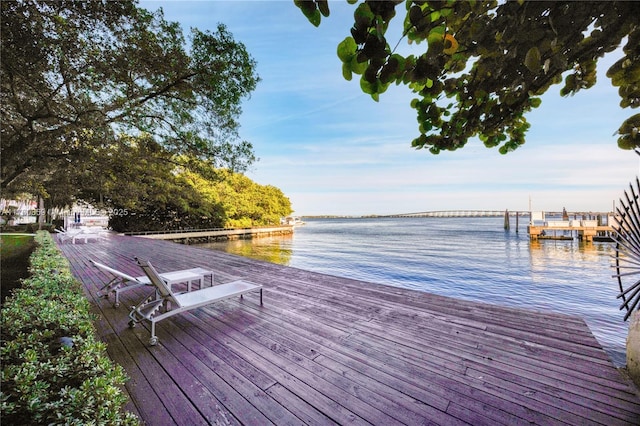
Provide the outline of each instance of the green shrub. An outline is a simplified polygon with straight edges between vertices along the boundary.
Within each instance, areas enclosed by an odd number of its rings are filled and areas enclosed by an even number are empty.
[[[106,354],[106,346],[96,338],[88,301],[83,294],[81,284],[73,278],[67,261],[58,250],[48,232],[37,232],[36,239],[37,247],[30,258],[30,277],[6,299],[0,320],[1,329],[2,387],[0,398],[3,424],[75,424],[134,425],[139,423],[134,415],[123,410],[127,398],[122,388],[127,378],[122,367],[113,363]]]
[[[0,224],[0,232],[7,233],[35,233],[38,229],[38,224],[26,224],[14,225],[10,225],[6,224]],[[42,230],[53,232],[56,226],[60,227],[59,220],[56,224],[50,223],[46,223],[43,225]]]

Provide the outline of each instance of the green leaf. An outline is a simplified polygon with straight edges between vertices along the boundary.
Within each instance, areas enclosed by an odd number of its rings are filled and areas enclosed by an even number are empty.
[[[305,14],[307,17],[310,23],[317,27],[320,25],[321,21],[321,15],[320,11],[316,9],[313,13],[309,14]]]
[[[525,65],[530,71],[536,73],[540,71],[541,65],[541,55],[538,47],[534,46],[528,50],[524,60]]]
[[[330,12],[328,4],[328,0],[316,0],[317,5],[320,12],[324,17],[329,17],[330,13]]]
[[[569,74],[565,79],[565,85],[561,90],[560,92],[561,96],[566,96],[570,94],[571,93],[575,92],[576,88],[576,78],[575,74]]]
[[[380,93],[384,92],[388,86],[388,84],[386,85],[381,84],[379,80],[377,80],[370,82],[363,76],[360,81],[361,88],[363,92],[371,95],[372,99],[378,102]]]
[[[421,22],[424,18],[422,10],[420,7],[414,5],[409,9],[409,13],[407,14],[408,22],[411,26],[413,26],[417,27]]]
[[[352,72],[350,64],[351,63],[345,62],[342,65],[342,70],[343,78],[348,81],[351,81],[352,79]]]
[[[321,14],[317,7],[315,2],[311,0],[294,0],[294,4],[302,11],[305,16],[314,26],[318,27],[321,21]]]
[[[360,80],[360,86],[362,91],[367,94],[373,95],[375,92],[375,83],[371,83],[368,81],[363,77]]]
[[[359,28],[365,28],[370,26],[376,15],[371,11],[369,4],[365,3],[361,3],[354,12],[355,26]]]
[[[357,45],[353,37],[348,36],[337,46],[337,54],[341,61],[345,63],[351,62],[352,59],[356,53]]]
[[[366,70],[368,66],[368,61],[360,62],[358,60],[357,55],[354,54],[350,62],[350,70],[354,73],[360,75],[362,75]]]
[[[397,77],[401,77],[404,71],[405,67],[406,61],[404,57],[398,54],[394,54],[389,58],[390,62],[392,60],[396,60],[398,64],[397,69],[396,75]]]
[[[432,28],[427,36],[427,42],[431,45],[435,43],[443,43],[444,39],[445,30],[446,30],[445,26],[444,27],[443,25]]]

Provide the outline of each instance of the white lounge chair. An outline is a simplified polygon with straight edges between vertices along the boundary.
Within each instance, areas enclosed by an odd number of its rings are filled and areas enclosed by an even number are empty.
[[[97,241],[101,239],[106,239],[106,237],[100,233],[99,232],[87,231],[81,231],[80,233],[72,237],[72,244],[76,244],[77,239],[78,240],[84,240],[85,245],[89,240],[93,240]]]
[[[70,239],[72,242],[72,244],[76,244],[76,240],[84,240],[85,243],[92,239],[94,240],[107,239],[103,233],[106,231],[99,229],[81,228],[83,229],[76,229],[64,231],[57,229],[54,231],[60,234],[60,241],[64,242]]]
[[[150,262],[144,260],[136,259],[152,284],[156,287],[156,291],[131,309],[129,315],[130,319],[129,326],[133,328],[138,323],[144,320],[151,322],[151,332],[150,345],[157,345],[158,339],[155,334],[155,323],[177,314],[202,307],[226,299],[236,296],[241,296],[247,292],[260,291],[260,305],[263,305],[262,294],[262,286],[242,280],[235,281],[179,294],[174,293],[157,272]]]
[[[79,229],[69,230],[68,231],[55,228],[54,231],[59,234],[59,238],[60,242],[64,242],[68,240],[70,240],[81,232]]]
[[[120,303],[119,298],[119,293],[125,291],[148,285],[152,285],[147,275],[135,277],[98,262],[91,260],[91,263],[98,268],[115,276],[98,291],[98,297],[109,299],[110,292],[114,294],[114,307],[119,307]],[[188,269],[173,271],[160,274],[161,278],[171,287],[174,284],[187,282],[188,286],[187,289],[191,292],[192,282],[198,282],[201,289],[204,285],[204,278],[211,275],[211,283],[213,286],[213,271],[200,267]]]

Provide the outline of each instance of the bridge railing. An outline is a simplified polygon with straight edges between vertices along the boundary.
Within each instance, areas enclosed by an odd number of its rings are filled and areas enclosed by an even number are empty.
[[[390,215],[387,217],[500,217],[504,216],[505,212],[504,210],[500,211],[490,210],[450,210],[446,211],[433,211]]]

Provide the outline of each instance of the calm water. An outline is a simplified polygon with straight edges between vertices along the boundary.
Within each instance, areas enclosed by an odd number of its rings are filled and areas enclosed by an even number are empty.
[[[576,241],[552,241],[530,242],[526,230],[526,219],[520,218],[519,234],[515,232],[515,219],[512,218],[511,231],[503,231],[503,218],[405,218],[401,219],[307,219],[305,226],[297,227],[293,236],[213,243],[203,246],[231,253],[322,273],[419,290],[454,297],[515,307],[554,311],[582,316],[598,340],[607,351],[616,365],[625,365],[625,342],[628,326],[618,308],[617,283],[611,276],[614,272],[611,266],[612,243],[583,244]]]

